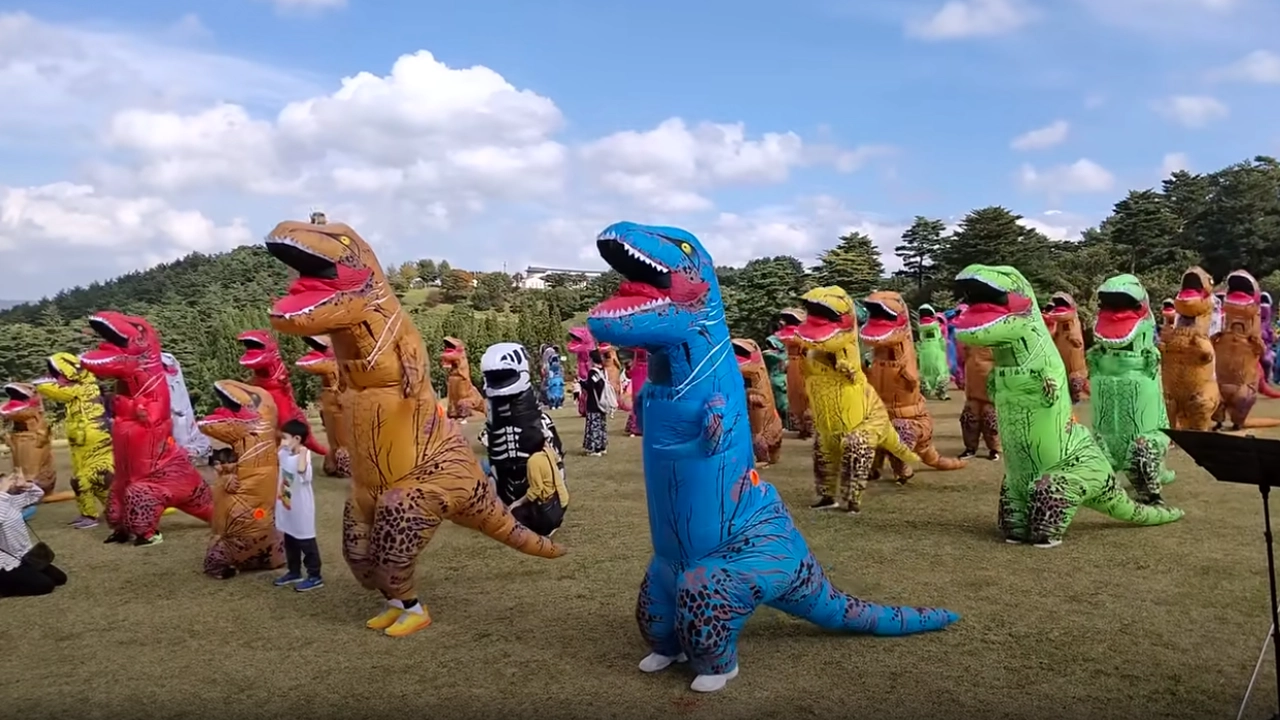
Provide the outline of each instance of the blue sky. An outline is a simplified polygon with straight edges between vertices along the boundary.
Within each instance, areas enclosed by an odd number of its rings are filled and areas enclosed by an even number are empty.
[[[848,228],[870,232],[885,249],[915,213],[955,220],[972,207],[1004,203],[1054,235],[1070,236],[1100,219],[1127,188],[1153,186],[1170,166],[1206,171],[1255,154],[1279,154],[1280,45],[1263,31],[1280,25],[1280,5],[1259,0],[933,0],[655,1],[641,3],[575,0],[392,3],[358,0],[85,3],[47,0],[37,5],[0,2],[0,84],[21,111],[1,120],[0,258],[10,270],[0,297],[29,297],[199,250],[214,251],[258,238],[278,220],[321,206],[374,240],[386,262],[432,255],[475,270],[529,264],[592,265],[591,232],[616,219],[678,224],[704,235],[723,262],[740,262],[759,254],[793,253],[810,259]],[[359,91],[344,97],[340,82],[361,72],[371,74]],[[421,51],[434,56],[395,66],[399,58]],[[55,267],[48,249],[64,248]],[[483,76],[456,70],[487,67]]]

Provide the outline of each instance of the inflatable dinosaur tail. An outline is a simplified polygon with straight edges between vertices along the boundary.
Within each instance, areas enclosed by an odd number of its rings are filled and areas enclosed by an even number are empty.
[[[960,458],[943,456],[937,451],[936,447],[930,444],[920,454],[921,461],[927,466],[942,471],[947,471],[956,470],[964,468],[967,464],[966,460]]]
[[[884,636],[899,636],[941,630],[958,621],[959,615],[946,609],[878,605],[847,594],[834,587],[825,574],[816,558],[811,555],[802,563],[792,588],[770,604],[777,609],[807,620],[825,629],[851,633]]]
[[[1266,373],[1260,362],[1257,370],[1259,374],[1258,383],[1259,391],[1265,396],[1269,398],[1280,398],[1280,391],[1272,387],[1267,381]]]
[[[1150,505],[1140,504],[1133,499],[1112,480],[1109,489],[1101,496],[1086,505],[1115,519],[1143,526],[1155,526],[1174,522],[1182,518],[1186,513],[1181,509],[1163,505]]]
[[[910,463],[920,462],[921,458],[913,450],[902,443],[896,431],[890,430],[881,443],[880,448],[905,462]]]
[[[329,449],[319,441],[314,433],[308,434],[308,436],[304,444],[309,450],[321,456],[327,456],[329,453]]]
[[[1276,427],[1280,427],[1280,419],[1272,418],[1250,417],[1244,423],[1242,429],[1256,429]]]
[[[61,491],[58,492],[47,494],[41,498],[41,503],[53,503],[69,501],[75,499],[76,495],[73,491]]]
[[[567,548],[539,535],[518,522],[507,507],[501,503],[487,478],[481,478],[477,491],[463,507],[461,511],[448,517],[454,523],[480,532],[512,548],[528,555],[549,559],[561,557],[567,553]]]

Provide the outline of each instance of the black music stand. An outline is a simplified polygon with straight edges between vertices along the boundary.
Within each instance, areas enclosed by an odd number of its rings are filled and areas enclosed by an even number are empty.
[[[1245,437],[1211,432],[1164,429],[1163,431],[1199,465],[1211,474],[1217,481],[1256,486],[1261,494],[1264,518],[1264,538],[1266,543],[1272,619],[1271,636],[1276,669],[1277,695],[1280,704],[1280,612],[1277,608],[1277,585],[1269,500],[1271,487],[1280,487],[1280,440],[1260,439],[1250,435]],[[1280,720],[1279,711],[1270,720]]]

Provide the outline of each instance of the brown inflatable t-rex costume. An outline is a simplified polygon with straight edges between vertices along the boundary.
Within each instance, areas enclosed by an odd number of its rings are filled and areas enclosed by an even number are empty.
[[[44,491],[42,502],[54,502],[74,498],[74,492],[53,494],[57,478],[52,447],[52,438],[41,398],[34,385],[23,383],[9,383],[3,386],[7,401],[0,405],[0,415],[9,425],[5,441],[10,450],[13,468]]]
[[[444,337],[441,356],[441,364],[447,371],[446,387],[448,407],[448,417],[458,420],[465,424],[469,418],[485,416],[485,400],[472,381],[466,347],[462,341],[453,337]]]
[[[344,395],[346,391],[341,379],[336,360],[326,336],[302,338],[312,350],[296,361],[295,365],[308,373],[319,377],[322,385],[319,395],[320,416],[330,452],[324,456],[323,472],[329,477],[350,478],[350,434],[344,409]]]
[[[780,311],[778,321],[780,326],[775,335],[784,343],[788,357],[786,369],[788,406],[791,429],[796,431],[799,439],[807,439],[813,436],[813,421],[808,398],[803,368],[807,351],[795,335],[796,328],[808,317],[806,311],[798,308],[788,308]]]
[[[1262,339],[1261,314],[1261,289],[1254,277],[1245,270],[1237,270],[1228,275],[1226,282],[1226,295],[1222,305],[1223,320],[1220,332],[1210,338],[1214,348],[1216,374],[1221,400],[1219,406],[1212,415],[1215,430],[1222,428],[1225,420],[1230,419],[1232,430],[1280,426],[1280,418],[1248,418],[1257,400],[1261,378],[1260,361],[1266,349]]]
[[[862,344],[874,350],[873,360],[867,372],[869,381],[883,402],[902,443],[916,453],[925,465],[940,470],[955,470],[965,466],[965,461],[955,458],[942,457],[932,442],[933,422],[922,393],[915,348],[912,337],[909,310],[898,292],[882,291],[870,294],[863,302],[868,311],[868,321],[860,328],[859,337]],[[889,455],[889,462],[899,484],[905,484],[915,475],[910,466],[895,456]],[[886,453],[877,449],[869,479],[878,479]]]
[[[957,342],[958,350],[962,353],[965,372],[965,386],[966,402],[959,419],[961,427],[964,449],[960,456],[961,459],[976,456],[980,439],[986,444],[991,461],[999,458],[1001,447],[996,410],[988,392],[988,379],[995,364],[993,350],[989,347],[971,347]]]
[[[431,618],[419,600],[413,577],[417,558],[444,519],[478,531],[526,554],[547,558],[561,557],[566,549],[520,525],[498,499],[461,430],[444,416],[429,379],[429,359],[419,333],[390,288],[377,257],[367,243],[342,223],[317,224],[285,221],[269,233],[267,251],[300,274],[271,309],[271,325],[280,332],[304,336],[328,334],[350,402],[352,481],[343,521],[343,554],[361,586],[381,592],[388,607],[366,625],[397,638],[429,626]]]
[[[214,451],[212,459],[217,475],[213,488],[213,513],[210,524],[213,533],[204,560],[204,573],[219,579],[227,579],[242,571],[275,569],[284,565],[283,536],[276,528],[274,515],[279,477],[277,411],[272,395],[263,388],[232,380],[220,380],[213,385],[220,407],[197,422],[198,429],[208,437],[228,446]]]
[[[1212,416],[1222,400],[1215,376],[1215,350],[1209,336],[1209,327],[1214,305],[1212,295],[1213,279],[1197,265],[1184,273],[1180,291],[1175,300],[1176,319],[1174,327],[1168,331],[1162,352],[1162,379],[1169,420],[1172,428],[1206,431],[1212,428]]]
[[[1079,317],[1077,305],[1072,296],[1063,291],[1050,296],[1051,309],[1049,314],[1053,322],[1050,326],[1052,337],[1067,371],[1070,397],[1073,404],[1089,398],[1090,392],[1088,373],[1085,356],[1083,330]]]
[[[1175,325],[1178,317],[1175,305],[1175,301],[1170,297],[1162,301],[1161,318],[1158,330],[1158,343],[1162,348],[1170,331]]]
[[[755,461],[761,467],[778,462],[783,438],[783,426],[774,403],[773,390],[762,352],[756,342],[749,339],[735,338],[731,342],[744,382],[747,398],[748,415],[751,428]]]

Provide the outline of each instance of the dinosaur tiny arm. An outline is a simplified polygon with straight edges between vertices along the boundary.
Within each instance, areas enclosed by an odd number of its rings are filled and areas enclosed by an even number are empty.
[[[1156,377],[1159,371],[1161,362],[1161,353],[1156,347],[1148,347],[1141,351],[1144,363],[1143,370],[1144,374],[1152,378]]]
[[[1101,345],[1096,345],[1085,352],[1085,356],[1087,371],[1091,376],[1098,373],[1098,368],[1101,357]]]
[[[1202,337],[1196,339],[1196,348],[1199,352],[1197,358],[1199,364],[1208,364],[1214,361],[1214,345],[1209,341]]]
[[[901,390],[906,393],[914,393],[919,387],[919,380],[914,369],[905,365],[898,370],[898,372]]]
[[[1250,335],[1248,338],[1248,342],[1252,352],[1256,358],[1260,358],[1266,353],[1266,347],[1261,338],[1256,335]]]
[[[236,494],[240,492],[241,488],[240,478],[237,471],[233,471],[226,474],[223,486],[224,491],[229,494]]]
[[[769,407],[765,397],[762,393],[754,391],[748,391],[747,396],[749,405],[758,408],[764,408]]]
[[[724,437],[725,410],[726,402],[724,397],[719,394],[715,394],[706,403],[702,439],[704,452],[709,456],[715,455],[719,450]]]

